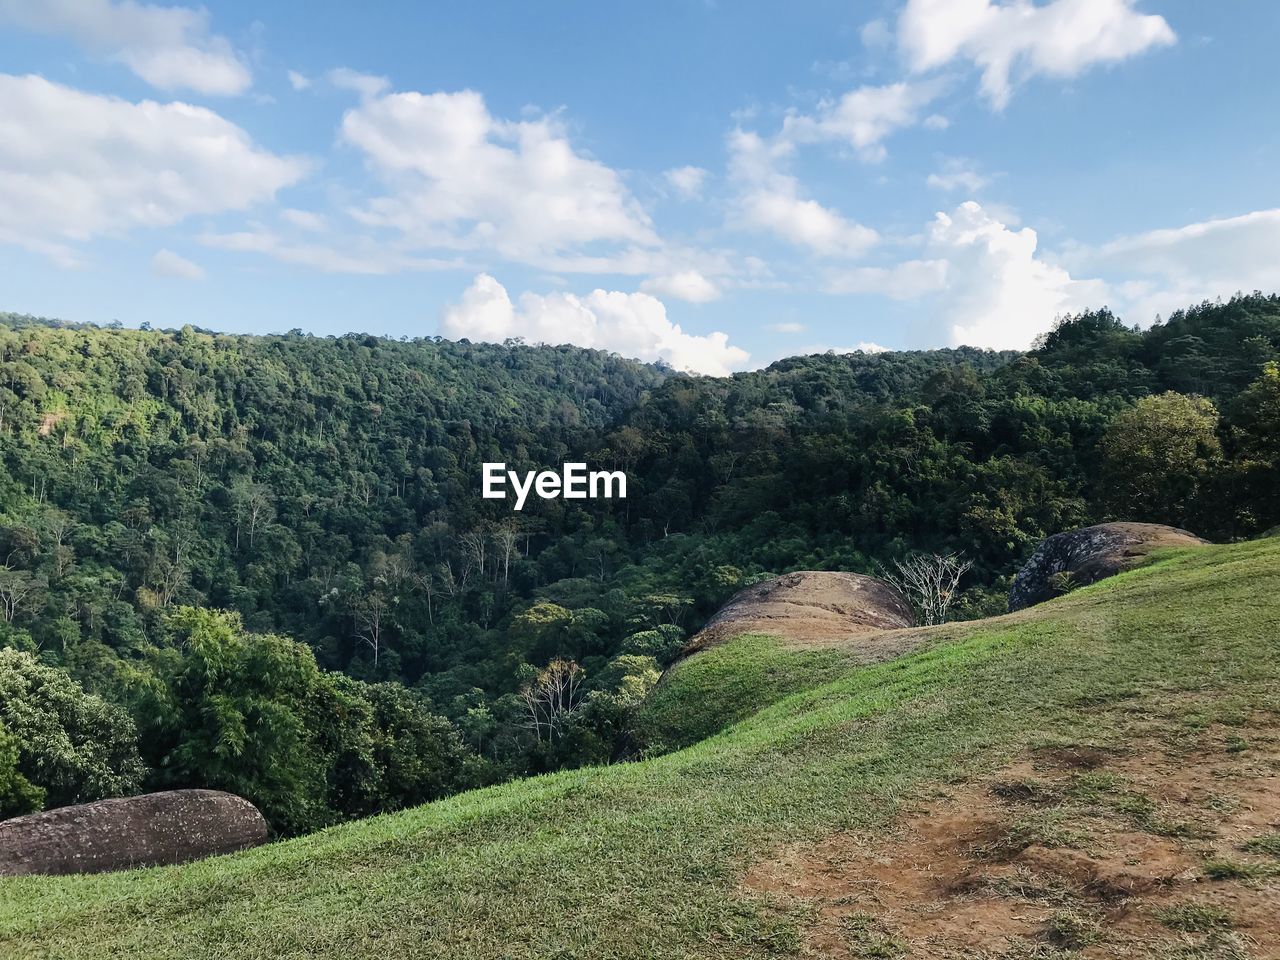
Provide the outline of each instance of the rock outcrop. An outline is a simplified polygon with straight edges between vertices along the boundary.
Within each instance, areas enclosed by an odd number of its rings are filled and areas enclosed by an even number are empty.
[[[1129,522],[1111,522],[1057,534],[1044,540],[1016,576],[1009,594],[1009,611],[1016,611],[1060,595],[1075,587],[1087,585],[1133,567],[1154,548],[1203,545],[1208,542],[1187,531],[1166,525]]]
[[[768,634],[803,643],[836,641],[862,634],[915,626],[912,608],[901,592],[887,582],[874,577],[842,572],[805,571],[787,574],[741,589],[691,641],[685,652],[690,652],[723,642],[735,636],[751,633]]]
[[[213,790],[193,789],[169,791],[63,807],[0,822],[0,875],[96,873],[145,866],[176,864],[259,845],[267,840],[267,824],[255,805],[233,794]]]

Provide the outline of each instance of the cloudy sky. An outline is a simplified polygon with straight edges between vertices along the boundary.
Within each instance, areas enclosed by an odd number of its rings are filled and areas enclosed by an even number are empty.
[[[1182,305],[1243,290],[1280,290],[1280,72],[1273,66],[1280,7],[1274,0],[844,0],[658,0],[652,4],[335,2],[152,4],[123,0],[0,0],[0,308],[71,319],[262,332],[287,330],[571,342],[712,374],[757,367],[788,354],[829,350],[947,346],[1024,347],[1060,314],[1108,304],[1128,322],[1146,324]]]

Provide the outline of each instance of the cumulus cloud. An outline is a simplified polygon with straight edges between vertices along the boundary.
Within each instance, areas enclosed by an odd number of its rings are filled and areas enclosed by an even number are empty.
[[[286,75],[291,86],[294,91],[301,91],[306,90],[311,87],[311,80],[305,75],[295,70],[288,70]]]
[[[786,117],[781,137],[798,142],[833,140],[846,142],[857,149],[861,158],[872,163],[881,160],[887,155],[882,141],[896,130],[916,125],[920,120],[920,112],[942,92],[940,81],[912,82],[905,81],[883,86],[864,86],[847,93],[837,100],[822,103],[814,115],[796,114]]]
[[[717,286],[697,270],[686,270],[651,278],[642,284],[641,289],[646,292],[694,303],[704,303],[719,299],[721,292]]]
[[[729,137],[731,175],[740,188],[736,201],[735,217],[742,226],[770,232],[822,256],[856,257],[864,253],[879,241],[876,231],[853,221],[805,196],[797,179],[779,168],[794,151],[794,145],[786,140],[765,141],[757,133],[735,130]]]
[[[705,169],[694,166],[684,166],[667,170],[664,175],[668,183],[685,199],[696,199],[701,193],[708,173]]]
[[[1267,209],[1227,218],[1222,218],[1122,237],[1098,247],[1074,247],[1061,257],[1074,270],[1097,272],[1116,280],[1111,304],[1126,318],[1144,325],[1179,308],[1208,299],[1228,297],[1237,292],[1280,290],[1280,209]]]
[[[37,77],[0,75],[0,216],[0,238],[27,246],[82,241],[102,232],[171,225],[189,216],[244,209],[268,199],[306,174],[307,163],[299,158],[277,156],[255,145],[245,131],[210,110],[181,103],[134,102],[75,90]]]
[[[1031,228],[1012,230],[973,201],[961,204],[952,214],[938,213],[930,227],[926,247],[933,259],[946,261],[945,282],[939,293],[940,315],[948,325],[951,343],[998,349],[1023,349],[1037,336],[1050,328],[1056,317],[1105,304],[1107,288],[1100,280],[1076,280],[1062,267],[1048,262],[1037,255],[1038,234]]]
[[[513,260],[544,265],[555,255],[601,245],[653,246],[659,242],[649,219],[613,169],[576,151],[555,116],[512,122],[492,116],[479,92],[465,91],[454,93],[397,93],[370,96],[343,116],[341,138],[360,151],[391,191],[354,211],[355,218],[370,226],[398,229],[407,240],[423,246],[489,250]]]
[[[390,81],[387,77],[360,72],[346,67],[340,67],[328,71],[327,78],[330,84],[336,88],[354,92],[365,98],[375,97],[383,93],[390,88]]]
[[[1054,0],[1040,5],[1027,0],[908,0],[898,22],[898,44],[915,73],[932,70],[965,59],[981,70],[981,91],[995,108],[1003,109],[1010,99],[1014,80],[1040,75],[1069,78],[1096,64],[1117,62],[1146,51],[1175,42],[1175,33],[1162,16],[1138,13],[1135,0]]]
[[[583,297],[568,293],[537,294],[525,293],[514,304],[502,284],[487,274],[479,274],[459,301],[444,310],[439,332],[446,337],[498,342],[511,338],[555,344],[569,343],[584,347],[608,350],[650,362],[663,361],[678,369],[721,377],[748,365],[748,352],[729,344],[727,334],[717,332],[702,336],[687,334],[669,320],[662,302],[645,293],[612,292],[598,289]]]
[[[926,182],[929,187],[948,192],[959,190],[974,194],[990,182],[990,178],[978,172],[971,161],[961,158],[949,158],[942,164],[942,169],[928,175]]]
[[[252,85],[252,73],[225,38],[209,32],[209,11],[176,6],[155,6],[127,0],[0,0],[0,18],[30,30],[66,37],[92,53],[122,63],[148,84],[165,90],[188,89],[204,94],[231,95],[243,93]]]
[[[161,249],[152,257],[151,264],[152,271],[158,276],[191,280],[199,280],[204,279],[206,275],[204,269],[197,264],[167,249]]]

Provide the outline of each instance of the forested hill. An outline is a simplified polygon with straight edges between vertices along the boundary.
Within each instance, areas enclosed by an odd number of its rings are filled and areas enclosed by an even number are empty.
[[[246,336],[103,329],[0,315],[0,648],[0,722],[0,813],[164,785],[224,786],[259,802],[278,831],[295,832],[514,774],[618,756],[631,749],[630,712],[690,632],[740,585],[774,572],[820,567],[869,572],[909,550],[960,550],[976,562],[956,610],[965,617],[998,611],[1008,576],[1043,535],[1106,518],[1171,522],[1217,540],[1251,535],[1280,521],[1280,299],[1256,295],[1194,308],[1140,333],[1101,310],[1064,323],[1027,354],[958,350],[796,358],[727,379],[692,378],[581,348],[388,340],[374,337]],[[626,501],[532,501],[521,514],[479,497],[480,463],[495,459],[522,471],[577,460],[629,472]],[[551,668],[580,670],[580,709],[553,730],[530,729],[520,691]],[[33,736],[67,745],[52,759],[32,748]]]

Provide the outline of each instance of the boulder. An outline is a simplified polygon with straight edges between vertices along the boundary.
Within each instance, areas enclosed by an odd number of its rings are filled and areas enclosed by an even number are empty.
[[[267,840],[267,824],[255,805],[233,794],[212,790],[192,789],[167,791],[63,807],[0,822],[0,877],[33,874],[57,875],[101,872],[147,866],[177,864],[259,845]]]
[[[915,626],[915,618],[910,604],[897,588],[879,578],[843,572],[804,571],[784,575],[743,588],[726,604],[690,642],[685,652],[690,652],[723,642],[735,636],[750,633],[768,634],[803,643],[836,641],[864,634]]]
[[[1154,548],[1204,545],[1206,541],[1185,530],[1160,524],[1125,522],[1110,522],[1056,534],[1044,540],[1015,577],[1009,596],[1009,610],[1013,612],[1058,596],[1077,586],[1084,586],[1134,567]]]

